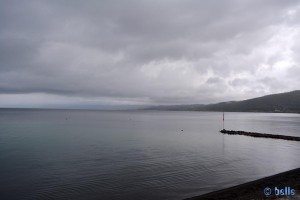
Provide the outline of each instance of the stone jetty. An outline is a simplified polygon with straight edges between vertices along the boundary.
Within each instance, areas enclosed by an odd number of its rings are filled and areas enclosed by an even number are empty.
[[[220,132],[224,134],[233,135],[242,135],[254,137],[266,138],[277,139],[287,140],[294,141],[300,141],[300,137],[293,136],[279,135],[270,134],[262,133],[251,132],[239,131],[230,130],[222,129]]]

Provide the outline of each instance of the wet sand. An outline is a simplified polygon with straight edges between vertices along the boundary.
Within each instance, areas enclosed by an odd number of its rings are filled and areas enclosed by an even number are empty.
[[[246,183],[228,188],[216,191],[198,196],[185,199],[188,200],[218,200],[216,199],[225,200],[233,200],[237,199],[241,200],[245,200],[274,199],[300,199],[300,168],[292,170],[267,177]],[[286,187],[291,187],[289,188],[295,189],[295,195],[291,196],[276,196],[273,189],[276,187],[282,189]],[[264,193],[264,189],[267,187],[272,188],[272,194],[267,197]]]

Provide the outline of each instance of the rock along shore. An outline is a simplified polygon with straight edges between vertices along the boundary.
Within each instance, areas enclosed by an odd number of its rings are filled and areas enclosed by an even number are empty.
[[[220,132],[224,134],[233,135],[242,135],[254,137],[266,138],[279,139],[294,141],[300,141],[300,137],[293,136],[279,135],[270,134],[262,133],[251,132],[239,131],[230,130],[222,129]]]

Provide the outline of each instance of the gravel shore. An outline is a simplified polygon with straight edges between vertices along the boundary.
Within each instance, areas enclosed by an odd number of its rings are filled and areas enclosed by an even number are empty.
[[[295,199],[300,200],[300,168],[292,170],[267,177],[250,182],[228,188],[198,196],[190,198],[184,199],[187,200],[238,200],[249,200],[272,199]],[[280,196],[275,194],[275,187],[280,189],[284,189],[285,187],[289,187],[295,190],[295,195],[284,195]],[[271,188],[271,194],[267,196],[264,193],[264,188]]]

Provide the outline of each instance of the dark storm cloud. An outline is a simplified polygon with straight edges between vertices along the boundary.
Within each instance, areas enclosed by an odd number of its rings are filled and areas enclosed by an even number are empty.
[[[0,1],[0,94],[3,98],[0,102],[3,106],[18,93],[22,103],[22,98],[40,99],[38,96],[50,96],[41,100],[59,102],[60,97],[72,101],[78,97],[83,101],[127,103],[163,104],[174,103],[206,103],[229,100],[237,100],[271,93],[297,89],[300,81],[297,73],[299,69],[300,30],[298,20],[300,13],[299,1],[290,0],[244,1],[231,0],[227,1],[197,1],[193,0],[141,1],[126,0],[98,1],[93,0],[85,1],[46,1],[31,0],[27,1]]]

